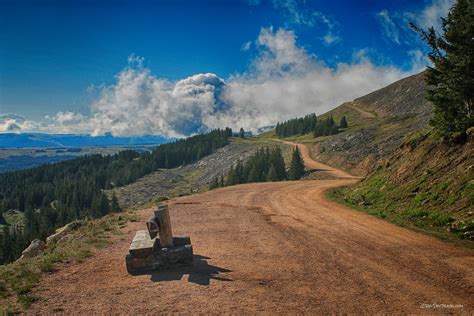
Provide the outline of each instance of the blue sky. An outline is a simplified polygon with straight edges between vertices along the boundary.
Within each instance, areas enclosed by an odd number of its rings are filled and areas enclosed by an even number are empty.
[[[390,1],[299,1],[295,0],[201,1],[70,1],[66,0],[46,1],[0,0],[0,123],[5,131],[27,131],[105,133],[107,128],[99,125],[116,124],[109,130],[116,134],[130,134],[131,118],[125,115],[124,103],[129,104],[130,112],[144,110],[163,122],[152,128],[145,127],[138,132],[178,136],[224,124],[257,128],[256,124],[271,124],[276,120],[311,112],[321,112],[339,104],[329,104],[359,96],[371,89],[422,69],[425,49],[414,33],[406,27],[409,20],[422,26],[435,25],[440,15],[445,15],[452,0]],[[275,105],[276,115],[272,115],[271,91],[264,91],[268,85],[303,85],[297,79],[314,80],[314,86],[303,89],[306,94],[311,88],[323,90],[324,74],[334,80],[333,93],[314,104],[299,96],[286,100],[286,105]],[[364,65],[373,71],[368,76],[372,83],[351,86],[355,91],[338,97],[337,72],[344,76],[342,64],[353,68]],[[199,90],[199,99],[190,99],[190,89],[184,97],[176,88],[177,83],[198,74],[211,74],[220,80],[208,76],[192,82],[194,91]],[[124,84],[149,87],[123,101]],[[306,59],[299,72],[287,69],[299,63],[290,58]],[[255,96],[255,102],[241,97],[245,93]],[[183,118],[172,114],[181,111],[190,112]],[[224,81],[224,88],[214,86],[218,80]],[[237,115],[241,122],[232,121],[228,117]],[[246,110],[241,102],[254,103]],[[362,69],[350,75],[364,74]],[[247,119],[257,114],[258,120]],[[353,77],[354,83],[362,79]],[[179,126],[182,120],[187,127]],[[305,69],[313,69],[310,75]],[[212,105],[207,104],[213,98]]]

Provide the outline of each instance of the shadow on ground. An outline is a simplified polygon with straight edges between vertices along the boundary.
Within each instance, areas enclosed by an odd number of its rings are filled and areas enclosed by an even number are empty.
[[[227,269],[211,265],[208,264],[207,260],[212,258],[198,255],[194,255],[194,262],[193,266],[175,268],[170,270],[156,271],[147,274],[151,275],[151,279],[153,282],[157,282],[179,280],[185,275],[188,275],[188,282],[189,282],[201,285],[209,285],[211,279],[215,280],[224,281],[234,281],[231,279],[219,276],[219,274],[228,272],[232,272],[232,270]]]

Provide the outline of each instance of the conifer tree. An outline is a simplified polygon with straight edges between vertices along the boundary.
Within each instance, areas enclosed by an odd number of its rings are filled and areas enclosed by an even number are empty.
[[[278,181],[278,178],[275,166],[272,164],[270,167],[269,172],[268,172],[266,180],[271,182]]]
[[[348,126],[346,118],[346,116],[342,116],[341,120],[340,121],[339,127],[342,128],[347,128]]]
[[[245,132],[243,128],[241,127],[239,132],[239,136],[240,138],[244,138],[245,136]]]
[[[121,210],[121,208],[118,202],[117,196],[116,196],[115,192],[113,192],[111,200],[110,207],[111,211],[116,212],[122,211]]]
[[[295,147],[294,151],[293,149],[292,157],[288,174],[289,179],[292,180],[297,180],[301,178],[303,176],[304,172],[304,162],[299,149],[298,147]]]
[[[428,86],[426,98],[434,104],[434,116],[431,122],[440,135],[447,136],[455,132],[464,133],[469,127],[474,126],[474,11],[474,0],[458,0],[451,9],[446,18],[441,18],[442,34],[438,34],[432,26],[426,31],[411,23],[412,28],[421,34],[422,39],[427,43],[431,50],[428,56],[433,63],[433,67],[428,67],[425,79]]]
[[[215,176],[213,180],[211,182],[209,186],[210,191],[211,190],[217,188],[219,185],[219,181],[217,176]]]

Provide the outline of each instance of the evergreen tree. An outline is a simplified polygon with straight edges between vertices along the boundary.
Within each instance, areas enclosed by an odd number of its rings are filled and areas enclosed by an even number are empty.
[[[6,225],[7,223],[3,215],[3,213],[0,213],[0,225]]]
[[[225,176],[221,175],[220,180],[219,186],[222,187],[224,187],[225,186],[224,177]]]
[[[115,192],[113,192],[111,200],[110,207],[111,211],[116,212],[122,211],[121,210],[121,208],[118,202],[117,196],[116,196]]]
[[[236,183],[236,179],[234,166],[232,164],[231,166],[226,180],[226,185],[228,186],[237,184]]]
[[[346,116],[342,116],[341,120],[340,121],[339,127],[342,128],[347,128],[348,126],[346,118]]]
[[[267,179],[265,180],[272,182],[277,181],[279,180],[277,174],[275,166],[272,164],[270,167],[269,171],[267,175]]]
[[[210,184],[209,187],[210,190],[217,188],[219,185],[219,181],[217,175]]]
[[[441,19],[443,34],[439,35],[432,26],[426,31],[411,23],[411,27],[421,34],[422,39],[428,44],[431,50],[428,56],[433,63],[434,67],[428,67],[425,79],[428,86],[427,99],[434,104],[434,116],[431,123],[440,134],[446,136],[456,132],[464,133],[469,127],[474,126],[474,12],[474,0],[458,0],[450,10],[447,17]]]
[[[295,147],[294,151],[293,149],[292,157],[288,174],[289,179],[292,180],[297,180],[301,178],[303,176],[304,172],[304,162],[299,149],[298,147]]]

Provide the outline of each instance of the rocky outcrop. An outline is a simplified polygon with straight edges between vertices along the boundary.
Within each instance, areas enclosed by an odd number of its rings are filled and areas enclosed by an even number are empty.
[[[55,233],[46,238],[46,244],[48,245],[55,242],[59,241],[71,231],[81,226],[81,222],[80,221],[76,221],[68,224],[56,230]]]
[[[36,257],[37,255],[46,249],[46,245],[42,240],[36,239],[31,242],[31,243],[22,253],[22,257],[21,255],[20,259]]]

